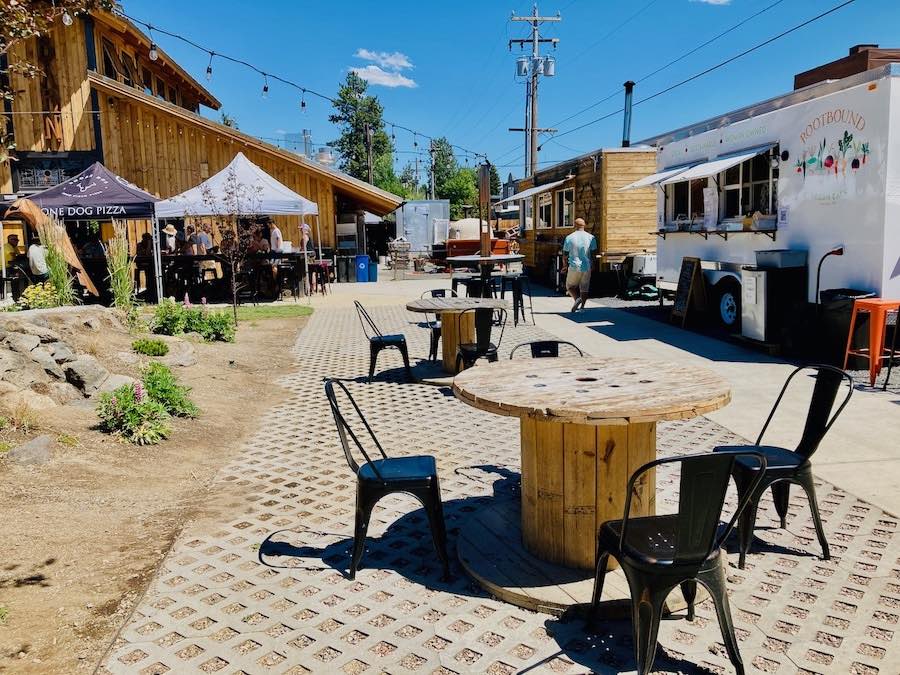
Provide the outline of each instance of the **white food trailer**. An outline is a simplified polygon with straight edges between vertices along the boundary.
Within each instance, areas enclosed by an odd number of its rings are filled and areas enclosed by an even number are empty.
[[[683,257],[699,257],[714,311],[726,327],[740,322],[742,284],[749,285],[743,267],[756,264],[756,251],[782,249],[805,251],[809,267],[807,301],[816,302],[816,267],[825,254],[843,246],[843,256],[830,259],[822,267],[821,288],[852,288],[870,291],[882,297],[900,297],[900,64],[890,64],[837,80],[830,80],[641,142],[658,148],[658,172],[622,189],[655,188],[658,194],[658,286],[664,290],[675,290]]]

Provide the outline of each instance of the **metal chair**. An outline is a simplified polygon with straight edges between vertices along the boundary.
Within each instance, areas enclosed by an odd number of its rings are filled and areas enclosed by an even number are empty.
[[[429,455],[389,458],[382,447],[359,407],[342,381],[326,379],[325,389],[338,432],[347,463],[357,478],[357,495],[353,546],[348,577],[354,579],[364,550],[366,534],[372,510],[382,497],[399,492],[409,494],[419,500],[427,514],[436,551],[442,564],[444,580],[449,577],[449,559],[446,546],[446,531],[435,459]],[[381,457],[373,460],[340,410],[335,389],[335,384],[341,389],[368,433]],[[350,439],[366,461],[361,465],[355,460],[350,443]]]
[[[404,335],[400,334],[383,335],[359,301],[354,301],[355,306],[365,335],[369,342],[370,350],[370,360],[368,380],[370,384],[373,378],[378,354],[384,349],[395,348],[399,350],[402,356],[407,376],[412,382],[415,378],[412,373],[409,360],[407,344]]]
[[[507,273],[500,276],[500,298],[505,300],[505,294],[508,288],[512,293],[513,299],[513,307],[514,325],[517,325],[520,313],[524,324],[526,316],[524,302],[524,294],[526,287],[529,299],[529,308],[532,324],[535,324],[533,308],[533,300],[529,278],[522,272],[518,273]]]
[[[659,624],[667,595],[679,585],[688,605],[687,619],[693,621],[697,582],[707,588],[714,603],[727,652],[738,673],[743,675],[744,671],[734,631],[726,587],[726,559],[722,546],[749,500],[749,495],[743,495],[733,516],[725,526],[720,522],[732,468],[739,459],[756,461],[757,470],[755,484],[759,483],[765,471],[766,460],[762,453],[754,451],[736,451],[728,453],[711,453],[656,460],[637,469],[628,481],[624,519],[604,522],[598,531],[597,562],[594,590],[589,621],[594,622],[601,597],[609,556],[613,556],[620,564],[628,582],[632,601],[632,615],[637,672],[641,675],[651,672],[655,657]],[[631,500],[637,483],[648,471],[674,463],[681,464],[678,514],[630,517]]]
[[[785,528],[789,501],[790,483],[800,485],[806,492],[817,536],[823,551],[823,559],[830,559],[830,552],[821,521],[816,498],[810,459],[826,434],[849,401],[853,391],[853,378],[841,369],[827,365],[798,366],[788,377],[754,445],[716,447],[713,452],[754,450],[766,456],[768,469],[756,488],[755,480],[756,468],[739,461],[735,465],[733,473],[741,498],[749,498],[749,506],[744,512],[739,523],[740,569],[744,568],[746,555],[751,546],[759,501],[766,489],[771,488],[775,507],[780,519],[781,528]],[[785,393],[794,377],[803,370],[816,370],[815,383],[802,436],[796,448],[791,450],[775,446],[759,445]],[[848,385],[847,393],[835,412],[831,415],[839,389],[845,380]]]
[[[900,332],[900,311],[893,313],[894,320],[894,324],[891,348],[888,360],[888,368],[883,386],[883,390],[886,391],[888,386],[893,366],[894,359],[896,358],[897,348],[897,340],[898,332]]]
[[[514,358],[516,351],[524,347],[528,347],[530,352],[531,358],[536,358],[559,357],[560,353],[560,347],[570,347],[577,352],[578,356],[583,357],[584,353],[581,349],[571,342],[562,340],[539,340],[537,341],[526,342],[516,345],[510,353],[510,361]]]
[[[425,317],[426,323],[431,331],[430,336],[429,360],[437,360],[437,353],[441,335],[441,321],[440,316],[436,314],[433,322],[429,317],[430,315],[426,312]],[[434,298],[457,297],[456,292],[452,289],[445,289],[441,288],[423,292],[420,298],[430,297]]]
[[[475,334],[475,343],[460,343],[457,350],[456,363],[456,372],[461,371],[460,367],[469,368],[480,358],[485,358],[494,363],[498,360],[498,352],[507,320],[507,311],[502,309],[469,308],[457,314],[457,334],[462,336],[461,323],[466,315],[474,312]],[[491,341],[494,324],[500,326],[500,334],[496,343]]]

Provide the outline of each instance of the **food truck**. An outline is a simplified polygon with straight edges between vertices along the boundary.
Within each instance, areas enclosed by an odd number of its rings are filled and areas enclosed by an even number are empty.
[[[657,172],[626,185],[623,190],[653,189],[657,194],[657,282],[662,291],[675,291],[684,257],[699,258],[706,287],[707,308],[726,328],[740,327],[743,302],[751,302],[760,291],[757,278],[751,276],[764,257],[808,266],[804,278],[806,303],[817,302],[818,289],[861,289],[883,297],[900,297],[900,64],[888,63],[837,79],[828,79],[729,113],[640,142],[657,148]],[[824,256],[837,253],[841,256],[825,260]]]

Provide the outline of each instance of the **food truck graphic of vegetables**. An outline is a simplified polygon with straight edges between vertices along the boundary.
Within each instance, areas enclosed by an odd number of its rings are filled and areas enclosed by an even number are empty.
[[[802,155],[796,161],[794,170],[805,178],[809,175],[821,174],[837,176],[847,174],[847,168],[854,172],[866,165],[869,152],[869,143],[854,138],[854,134],[845,129],[842,136],[837,139],[836,143],[823,139],[817,145],[804,148]]]

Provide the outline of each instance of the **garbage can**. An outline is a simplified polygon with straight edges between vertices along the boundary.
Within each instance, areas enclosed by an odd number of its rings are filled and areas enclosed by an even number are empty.
[[[337,281],[340,283],[350,282],[353,277],[353,266],[355,261],[353,257],[345,256],[338,256],[336,259],[336,271]]]
[[[824,362],[842,368],[847,344],[854,300],[874,297],[876,293],[855,289],[825,289],[820,292],[819,321],[820,331],[820,358]],[[852,346],[856,348],[864,348],[868,346],[868,314],[860,314],[857,319]],[[868,369],[867,360],[859,357],[851,357],[848,362],[848,370]]]
[[[378,274],[378,262],[375,260],[370,260],[368,268],[368,282],[377,282]]]
[[[369,259],[367,255],[358,255],[355,257],[356,273],[356,282],[369,282]]]

